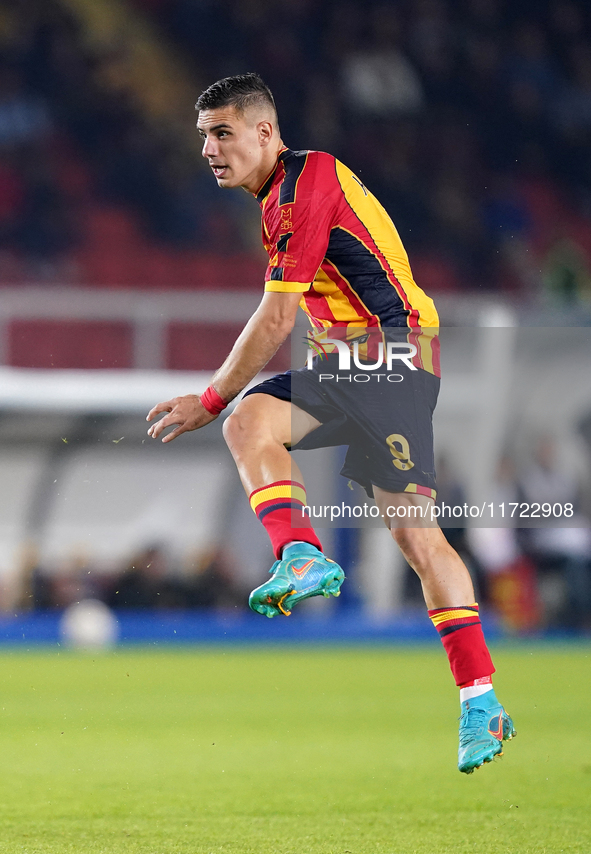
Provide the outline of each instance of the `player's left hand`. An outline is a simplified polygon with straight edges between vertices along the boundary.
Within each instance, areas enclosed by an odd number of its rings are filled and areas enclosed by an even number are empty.
[[[163,412],[169,413],[149,428],[148,435],[155,439],[169,426],[176,425],[175,429],[162,438],[162,442],[166,443],[171,441],[183,433],[197,429],[215,420],[219,416],[209,413],[202,404],[199,396],[190,394],[175,398],[155,405],[148,414],[146,420],[150,421],[157,415]]]

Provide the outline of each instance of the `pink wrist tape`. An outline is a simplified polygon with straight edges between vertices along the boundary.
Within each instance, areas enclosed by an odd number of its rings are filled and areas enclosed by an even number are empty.
[[[226,408],[228,404],[221,397],[214,388],[210,385],[201,396],[200,400],[205,409],[212,415],[217,415]]]

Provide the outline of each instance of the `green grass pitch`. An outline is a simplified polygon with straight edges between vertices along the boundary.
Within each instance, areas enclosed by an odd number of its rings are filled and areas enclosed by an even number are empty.
[[[47,652],[3,652],[0,656],[0,853],[5,854],[112,854],[374,854],[552,854],[560,852],[591,852],[591,647],[503,646],[495,650],[497,693],[514,716],[519,736],[506,746],[505,756],[468,777],[456,770],[458,697],[440,648],[267,648],[187,649],[175,651],[125,650],[102,655]]]

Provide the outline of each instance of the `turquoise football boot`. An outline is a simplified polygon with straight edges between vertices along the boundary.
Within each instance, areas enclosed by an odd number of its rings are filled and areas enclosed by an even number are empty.
[[[503,751],[503,741],[512,739],[517,734],[512,720],[498,701],[492,690],[462,703],[459,733],[458,767],[460,771],[469,774],[484,764],[492,761],[495,756],[501,756]]]
[[[290,616],[292,607],[304,599],[320,595],[329,596],[338,596],[345,576],[343,570],[338,564],[326,557],[313,545],[301,542],[284,549],[281,560],[275,561],[270,571],[272,578],[252,591],[249,598],[249,605],[252,610],[271,618],[280,614]]]

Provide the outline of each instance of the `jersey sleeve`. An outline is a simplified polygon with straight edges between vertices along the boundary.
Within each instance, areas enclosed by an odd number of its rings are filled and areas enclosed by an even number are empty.
[[[270,259],[265,278],[265,292],[304,293],[309,289],[326,254],[335,212],[335,205],[330,183],[322,179],[322,170],[317,160],[305,164],[293,191],[282,204],[281,195],[274,209],[263,215],[270,247]]]

